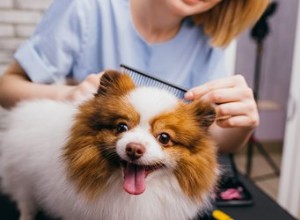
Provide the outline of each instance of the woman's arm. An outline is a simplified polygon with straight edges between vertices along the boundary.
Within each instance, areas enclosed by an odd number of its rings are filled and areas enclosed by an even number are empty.
[[[230,153],[234,152],[244,146],[251,135],[254,129],[252,128],[222,128],[215,123],[210,127],[210,131],[212,136],[216,142],[220,153]]]
[[[34,99],[43,98],[47,98],[55,100],[67,100],[74,101],[82,98],[86,96],[91,96],[97,90],[101,74],[91,74],[81,83],[75,86],[54,84],[48,85],[31,82],[26,73],[18,63],[17,61],[14,61],[8,68],[4,74],[0,78],[0,105],[6,108],[11,108],[17,103],[22,100]]]

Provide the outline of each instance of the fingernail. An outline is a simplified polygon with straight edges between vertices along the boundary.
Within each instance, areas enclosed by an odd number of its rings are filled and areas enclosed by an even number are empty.
[[[185,97],[184,95],[185,99],[193,99],[194,98],[194,94],[190,91],[189,90],[186,94],[185,92]]]

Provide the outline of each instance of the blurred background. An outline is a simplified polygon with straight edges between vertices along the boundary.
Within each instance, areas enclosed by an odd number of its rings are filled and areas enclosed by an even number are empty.
[[[300,161],[296,158],[300,158],[300,49],[300,6],[298,0],[277,0],[276,7],[265,19],[261,31],[267,31],[258,48],[257,40],[252,36],[253,28],[246,31],[228,48],[228,67],[232,72],[244,75],[250,87],[258,91],[258,103],[260,112],[261,122],[255,133],[255,141],[251,143],[251,151],[248,146],[236,153],[234,157],[239,171],[247,175],[263,190],[297,218],[300,218]],[[15,50],[26,39],[30,37],[44,12],[50,6],[51,0],[0,0],[0,75],[4,72],[8,64],[12,61]],[[254,76],[259,73],[259,80]]]

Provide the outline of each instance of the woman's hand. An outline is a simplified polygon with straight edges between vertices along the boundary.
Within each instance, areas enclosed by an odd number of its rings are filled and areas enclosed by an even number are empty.
[[[96,93],[99,86],[100,81],[101,77],[104,72],[99,72],[101,73],[93,74],[89,74],[84,81],[76,85],[70,86],[62,92],[60,99],[63,100],[68,100],[78,102],[80,102],[90,98]]]
[[[252,128],[256,127],[259,123],[259,117],[256,103],[254,99],[252,89],[248,87],[248,86],[243,76],[239,75],[235,75],[230,77],[216,80],[208,82],[198,87],[193,88],[186,93],[185,98],[189,100],[200,99],[207,102],[215,104],[216,108],[217,118],[216,122],[220,127],[227,128],[236,128],[241,127],[248,128]]]
[[[64,101],[80,102],[86,99],[92,97],[96,93],[99,86],[101,75],[102,77],[103,72],[96,74],[92,74],[88,75],[86,79],[81,83],[76,85],[54,84],[48,84],[36,83],[32,82],[25,71],[20,65],[17,61],[13,61],[9,66],[5,72],[0,78],[0,105],[8,109],[13,107],[19,102],[23,100],[42,99],[48,99]]]

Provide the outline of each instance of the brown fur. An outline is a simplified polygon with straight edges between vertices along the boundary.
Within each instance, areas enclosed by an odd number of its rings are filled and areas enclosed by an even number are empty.
[[[174,171],[181,187],[187,195],[196,200],[201,200],[202,194],[208,191],[212,191],[217,179],[216,172],[217,168],[216,153],[216,148],[208,133],[208,128],[213,122],[215,118],[215,110],[208,104],[203,103],[199,101],[187,104],[182,102],[173,112],[166,113],[153,120],[152,125],[154,137],[161,132],[166,132],[171,135],[172,144],[165,149],[177,162],[178,166]]]
[[[69,140],[65,148],[64,158],[68,161],[68,170],[70,178],[75,181],[79,191],[83,191],[90,198],[94,198],[105,189],[108,180],[112,173],[116,171],[120,166],[119,162],[119,158],[115,152],[115,144],[118,138],[114,129],[118,123],[125,121],[132,127],[138,123],[139,117],[132,107],[128,103],[124,101],[124,96],[135,87],[130,77],[126,75],[122,76],[117,72],[113,71],[107,71],[102,77],[98,92],[95,96],[95,98],[80,106]]]

